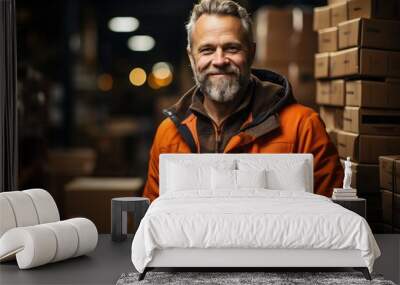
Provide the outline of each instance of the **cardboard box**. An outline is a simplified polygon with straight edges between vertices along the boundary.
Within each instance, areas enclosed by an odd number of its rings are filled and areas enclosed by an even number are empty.
[[[254,62],[252,66],[253,68],[260,69],[267,69],[273,71],[286,77],[287,79],[289,76],[289,63],[285,62],[270,62],[268,63]]]
[[[290,43],[289,47],[290,53],[290,60],[302,65],[308,65],[313,64],[314,56],[318,49],[318,35],[313,29],[313,14],[311,11],[298,8],[293,8],[292,12],[292,16],[293,28],[294,31],[290,38]],[[279,31],[279,27],[275,28]]]
[[[316,102],[321,105],[338,106],[344,106],[345,100],[345,81],[340,79],[336,80],[328,81],[317,81]]]
[[[303,64],[299,64],[294,62],[289,64],[289,75],[288,79],[291,84],[294,96],[298,102],[302,104],[310,107],[314,109],[316,108],[315,98],[316,96],[315,88],[314,69],[314,65]]]
[[[331,89],[330,87],[331,93],[331,99],[330,104],[336,106],[344,106],[345,104],[345,80],[339,79],[337,80],[332,80],[331,83]]]
[[[318,31],[318,52],[321,53],[326,52],[337,51],[338,49],[338,35],[337,37],[338,28],[336,27],[331,27],[333,28],[329,28],[323,29]]]
[[[317,49],[317,34],[312,30],[313,20],[313,13],[297,8],[275,8],[270,6],[266,6],[259,9],[256,14],[255,21],[255,39],[257,43],[255,62],[260,66],[267,66],[272,63],[273,65],[294,62],[311,62]]]
[[[358,107],[352,107],[346,106],[344,110],[343,117],[343,130],[346,131],[362,134],[375,135],[400,135],[400,110],[371,109],[367,109]]]
[[[288,63],[290,60],[290,48],[288,48],[288,41],[293,33],[292,9],[280,9],[269,7],[263,7],[257,11],[255,19],[255,37],[257,45],[255,60],[260,63],[265,64],[272,62]],[[281,47],[285,46],[285,48]]]
[[[329,137],[332,142],[336,147],[337,144],[337,130],[335,129],[329,129],[327,128],[326,130]]]
[[[394,19],[398,16],[397,5],[396,0],[348,0],[348,19],[363,18],[369,18],[390,19]]]
[[[343,158],[350,157],[352,161],[360,163],[373,164],[378,164],[379,160],[379,156],[391,154],[396,153],[400,153],[400,137],[396,136],[383,136],[367,135],[363,135],[341,131],[338,131],[337,137],[338,141],[337,145],[339,156]]]
[[[339,3],[333,4],[331,7],[331,26],[336,26],[340,23],[348,20],[348,11],[347,2],[341,2]]]
[[[382,210],[383,208],[382,215],[383,221],[385,224],[392,225],[393,221],[392,217],[393,211],[393,193],[385,190],[383,189],[381,189],[382,201]]]
[[[331,7],[329,6],[321,6],[323,7],[318,7],[314,8],[314,23],[313,27],[314,31],[318,31],[318,30],[326,28],[331,27],[330,11]]]
[[[400,194],[400,155],[389,155],[387,156],[380,156],[379,159],[380,188],[390,191],[394,191],[395,193]]]
[[[351,106],[365,107],[382,108],[400,108],[400,81],[388,79],[384,82],[361,80],[346,81],[346,105]]]
[[[330,65],[329,68],[330,76],[332,77],[353,76],[351,75],[382,77],[400,77],[400,52],[396,52],[370,49],[361,49],[357,47],[331,53],[329,61]]]
[[[351,167],[352,171],[352,176],[351,187],[357,189],[358,193],[379,193],[379,186],[380,182],[379,175],[379,165],[375,164],[362,164],[353,162]],[[345,160],[341,159],[341,163],[344,168],[344,161]]]
[[[82,217],[89,218],[96,226],[100,234],[101,233],[110,233],[111,227],[111,199],[115,197],[122,197],[141,196],[143,181],[141,178],[117,178],[95,177],[79,177],[68,183],[65,188],[65,218]]]
[[[338,29],[338,47],[341,49],[358,46],[358,47],[382,49],[387,50],[400,50],[400,22],[387,20],[367,19],[358,18],[353,20],[347,21],[339,24]]]
[[[322,105],[330,105],[330,96],[331,92],[330,87],[331,89],[331,85],[330,81],[326,81],[318,80],[316,83],[316,103]]]
[[[357,74],[359,71],[358,60],[358,54],[359,50],[356,48],[348,50],[340,51],[331,53],[329,63],[329,69],[331,77],[338,77],[348,75]]]
[[[391,225],[394,227],[399,228],[400,226],[400,195],[383,189],[381,189],[382,201],[382,214],[383,222],[386,224]]]
[[[347,0],[328,0],[328,5],[331,5],[339,3],[347,2]]]
[[[327,78],[330,76],[329,65],[330,67],[329,61],[330,63],[330,54],[328,53],[317,53],[319,54],[315,54],[315,67],[314,72],[315,78]]]
[[[327,129],[334,129],[339,130],[343,129],[343,108],[332,107],[324,106],[320,106],[320,116],[323,122],[324,122]]]

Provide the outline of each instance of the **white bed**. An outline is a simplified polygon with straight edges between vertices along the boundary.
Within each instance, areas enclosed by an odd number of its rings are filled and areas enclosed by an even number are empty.
[[[143,278],[147,270],[156,267],[303,267],[352,267],[361,269],[367,279],[372,270],[374,261],[381,253],[365,219],[322,196],[313,194],[313,165],[312,154],[162,154],[160,158],[160,197],[153,202],[142,221],[132,243],[132,262]],[[233,175],[234,186],[229,175]]]

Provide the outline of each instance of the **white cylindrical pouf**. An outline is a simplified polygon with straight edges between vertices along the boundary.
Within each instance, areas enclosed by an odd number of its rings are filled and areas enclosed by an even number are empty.
[[[30,196],[33,202],[37,212],[39,220],[39,224],[49,223],[59,221],[60,218],[57,206],[52,196],[46,191],[42,189],[30,189],[22,191]]]
[[[3,197],[7,198],[13,210],[15,217],[17,227],[22,227],[35,225],[39,223],[38,219],[38,215],[35,207],[32,200],[29,195],[21,191],[12,191],[8,192],[2,192]]]
[[[74,219],[64,220],[74,226],[78,233],[79,242],[77,251],[74,255],[74,257],[85,254],[95,249],[97,245],[98,238],[98,234],[97,229],[93,222],[85,218],[72,218]]]
[[[57,222],[40,225],[46,227],[52,230],[56,236],[57,242],[57,247],[55,256],[51,262],[55,262],[59,261],[73,257],[78,248],[78,240],[79,240],[77,231],[75,229],[71,224],[64,221]]]
[[[20,269],[26,269],[39,266],[50,262],[55,257],[57,245],[56,237],[53,231],[49,228],[38,225],[36,226],[22,227],[11,229],[4,234],[0,240],[0,253],[8,252],[8,254],[16,254],[17,263]]]
[[[2,194],[4,193],[0,193],[0,238],[8,230],[16,227],[16,222],[13,210],[10,203],[7,198],[3,197]]]

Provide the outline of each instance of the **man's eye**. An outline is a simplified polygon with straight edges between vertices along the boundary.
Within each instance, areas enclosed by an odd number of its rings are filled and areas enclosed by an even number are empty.
[[[202,54],[211,54],[213,51],[213,49],[209,48],[204,48],[206,49],[201,49],[200,52]]]
[[[240,49],[237,47],[228,47],[226,50],[226,51],[234,53],[238,52]]]

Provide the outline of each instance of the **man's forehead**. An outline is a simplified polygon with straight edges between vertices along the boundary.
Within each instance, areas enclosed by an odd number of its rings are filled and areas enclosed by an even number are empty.
[[[192,32],[192,37],[193,43],[197,41],[202,41],[208,39],[212,39],[213,37],[222,35],[223,36],[229,37],[238,41],[244,41],[244,31],[239,18],[233,16],[225,15],[215,15],[203,14],[195,23],[194,28]]]

